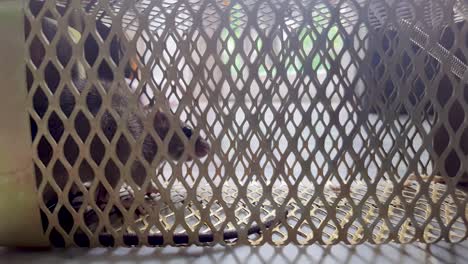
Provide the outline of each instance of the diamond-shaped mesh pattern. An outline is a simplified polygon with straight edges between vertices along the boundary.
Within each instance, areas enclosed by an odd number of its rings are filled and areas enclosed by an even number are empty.
[[[443,239],[454,243],[467,237],[467,196],[461,185],[468,183],[468,108],[467,67],[468,43],[467,7],[464,1],[313,0],[182,0],[112,0],[78,1],[28,0],[25,8],[28,97],[38,195],[45,234],[54,246],[111,246],[197,244],[215,243],[228,244],[332,244],[342,241],[352,244],[368,241],[373,243],[422,241],[430,243]]]

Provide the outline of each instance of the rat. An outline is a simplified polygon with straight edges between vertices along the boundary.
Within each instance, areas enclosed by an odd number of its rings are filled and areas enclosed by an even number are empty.
[[[68,43],[66,39],[62,38],[57,42],[56,49],[56,53],[58,60],[62,65],[66,65],[71,58],[72,46]],[[60,96],[60,105],[63,112],[69,117],[74,106],[75,99],[69,88],[66,86]],[[113,89],[116,91],[112,99],[112,105],[122,114],[123,109],[127,107],[127,101],[123,93],[124,89],[129,89],[120,84]],[[97,91],[96,87],[92,87],[87,96],[87,100],[90,112],[96,116],[103,98]],[[30,49],[30,58],[35,65],[39,65],[43,61],[45,54],[44,49],[41,48],[41,44],[36,38],[31,42]],[[60,82],[60,74],[56,70],[46,67],[44,70],[44,80],[50,90],[54,92]],[[56,23],[48,17],[42,18],[42,31],[49,42],[54,38],[58,29]],[[183,143],[176,135],[169,143],[169,153],[173,158],[178,159],[184,149]],[[157,130],[161,136],[169,130],[169,121],[167,116],[160,111],[155,114],[155,123],[158,124]],[[48,102],[46,96],[34,96],[34,108],[40,116],[44,115],[48,107]],[[131,114],[128,122],[131,133],[135,136],[139,136],[142,132],[142,121],[137,118],[135,114]],[[144,156],[147,160],[154,158],[155,152],[155,142],[149,137],[144,140],[143,152]],[[102,118],[102,127],[107,134],[116,129],[115,121],[108,112],[105,112]],[[113,74],[106,71],[102,71],[98,70],[98,78],[108,93],[113,80]],[[73,68],[71,76],[74,84],[78,90],[78,92],[82,92],[86,85],[86,81],[80,79],[79,67]],[[63,124],[58,120],[54,120],[48,124],[54,138],[57,138],[59,134],[63,132]],[[196,144],[196,155],[206,155],[207,143],[197,139]],[[84,45],[84,53],[96,58],[98,50],[96,45]],[[190,138],[192,134],[192,129],[187,125],[181,126],[183,134]],[[31,127],[33,140],[37,133],[37,125],[32,123]],[[25,22],[25,30],[26,36],[30,31],[30,24]],[[30,75],[27,82],[28,88],[32,86],[32,75]],[[82,122],[89,122],[86,120],[77,120],[76,126],[80,127]],[[136,182],[141,185],[143,182],[143,177],[137,177]],[[151,185],[147,191],[151,193],[157,192]],[[84,135],[82,131],[76,131],[83,140]],[[130,74],[137,69],[132,68],[124,75]],[[109,183],[114,186],[117,182],[111,180]],[[92,153],[102,153],[103,150],[97,150]],[[115,59],[119,59],[118,54],[110,52],[115,55]],[[121,49],[111,46],[111,51],[117,49]],[[141,168],[139,164],[135,164],[135,168]],[[65,150],[65,153],[69,153],[73,150]],[[117,146],[118,150],[123,146]],[[98,27],[102,30],[104,27]],[[126,69],[130,68],[129,64]],[[42,157],[42,161],[46,157]]]
[[[144,136],[141,147],[140,157],[133,160],[133,165],[129,175],[138,187],[142,188],[147,177],[151,177],[152,172],[146,169],[142,164],[141,159],[151,164],[158,163],[155,159],[158,152],[168,154],[163,158],[179,162],[183,162],[206,156],[210,150],[210,144],[199,136],[193,140],[194,133],[183,122],[179,122],[162,110],[154,108],[150,109],[144,107],[133,109],[129,103],[128,96],[125,91],[129,87],[116,83],[101,81],[107,96],[111,97],[111,109],[116,112],[114,116],[106,110],[98,122],[103,133],[108,140],[114,137],[118,128],[118,123],[123,122],[131,137],[136,140]],[[86,107],[95,119],[102,106],[103,97],[96,86],[91,86],[85,94],[86,80],[74,81],[80,96],[85,96]],[[118,140],[114,150],[119,160],[128,162],[132,150],[140,149],[134,141],[127,145]],[[88,120],[84,118],[76,118],[71,133],[76,133],[84,142],[89,135],[90,122],[98,120]],[[75,106],[72,92],[65,88],[60,99],[60,106],[65,115],[69,117]],[[103,177],[115,191],[121,175],[120,169],[115,166],[106,167]],[[100,164],[107,149],[103,143],[95,146],[91,145],[84,148],[95,163]],[[64,167],[52,170],[54,178],[60,189],[64,187],[68,179],[68,174]],[[52,122],[48,121],[48,131],[53,138],[59,138],[65,129],[61,122]],[[97,203],[106,204],[109,198],[107,191],[103,185],[99,184],[96,189],[94,198]],[[80,148],[64,144],[63,154],[67,160],[72,160],[79,155]],[[94,173],[91,166],[80,170],[80,179],[84,182],[93,181]],[[156,135],[162,141],[166,140],[167,144],[158,144],[150,135],[145,135],[145,121],[151,121],[148,129],[154,129]],[[175,244],[180,245],[187,244],[189,240],[188,234],[174,234],[172,238]],[[153,245],[163,245],[164,237],[160,234],[148,235],[148,242]],[[213,242],[215,236],[213,232],[199,234],[198,240],[203,243]],[[40,160],[50,160],[51,153],[50,149],[38,148],[37,152]],[[239,231],[232,230],[222,232],[223,240],[230,240],[238,238]],[[56,202],[54,191],[46,188],[43,193],[44,201]],[[134,234],[123,234],[124,240],[133,245],[138,245],[138,236]],[[45,111],[49,107],[40,100],[33,103],[35,109],[39,114]],[[98,234],[101,243],[109,244],[113,237],[109,234]],[[261,233],[261,227],[255,224],[246,231],[248,235]],[[279,219],[271,219],[262,223],[267,229],[279,223]],[[187,141],[194,143],[193,151],[187,151],[187,145],[179,134],[186,137]],[[81,243],[86,239],[86,235],[78,233],[75,237],[75,242]],[[81,192],[76,188],[72,188],[68,196]],[[179,129],[179,133],[169,133],[171,127]],[[129,208],[133,201],[129,199],[127,204],[123,203],[124,207]],[[145,192],[152,192],[159,191],[150,188]],[[185,159],[182,159],[184,152],[188,152]],[[167,151],[162,150],[167,145]],[[71,218],[69,224],[74,223]]]
[[[133,180],[138,188],[142,188],[147,177],[153,173],[143,166],[143,160],[157,168],[162,160],[154,160],[158,153],[163,153],[162,158],[172,160],[176,162],[184,162],[206,156],[210,150],[210,144],[199,136],[194,139],[193,129],[175,118],[170,112],[154,106],[143,106],[129,103],[131,92],[126,83],[114,81],[114,74],[105,74],[98,72],[100,88],[84,79],[73,69],[71,78],[73,85],[67,84],[60,95],[55,94],[59,99],[59,105],[65,116],[69,119],[78,99],[83,97],[85,104],[80,107],[86,107],[92,117],[87,118],[83,115],[75,116],[73,131],[67,130],[72,133],[78,135],[83,142],[90,138],[89,131],[91,123],[97,124],[109,142],[115,136],[119,123],[123,124],[128,132],[126,137],[128,144],[118,141],[112,149],[120,161],[132,162],[129,178]],[[71,162],[78,156],[80,151],[86,151],[93,161],[100,166],[107,149],[100,138],[94,137],[94,140],[101,141],[101,144],[92,144],[88,147],[81,148],[65,144],[62,152],[65,159]],[[49,117],[47,124],[48,133],[58,142],[66,128],[59,119]],[[72,46],[65,39],[61,39],[56,46],[56,54],[59,61],[65,64],[71,57]],[[115,191],[122,172],[115,164],[105,168],[103,176]],[[44,59],[45,53],[35,38],[31,43],[29,49],[29,55],[34,64],[38,65]],[[46,69],[43,73],[45,82],[53,94],[60,81],[60,73]],[[47,96],[33,96],[33,106],[36,113],[41,117],[45,114],[49,106]],[[60,188],[64,188],[69,176],[67,171],[63,166],[53,167],[53,177]],[[42,24],[42,30],[47,39],[51,40],[57,31],[57,24],[45,17]],[[105,205],[109,198],[106,188],[100,183],[96,189],[92,199],[101,204]],[[36,150],[39,158],[46,166],[52,155],[54,149],[38,144]],[[48,207],[53,207],[57,200],[57,196],[50,186],[46,186],[42,197]],[[89,166],[80,167],[79,174],[80,178],[83,183],[94,181],[94,170]],[[174,234],[173,239],[176,244],[182,244],[188,241],[188,234]],[[214,241],[214,233],[199,234],[199,241],[204,242]],[[102,116],[97,116],[105,99],[109,99],[111,112],[102,110]],[[237,238],[238,231],[224,231],[223,236],[224,240]],[[164,239],[161,235],[149,235],[147,239],[156,245]],[[33,140],[37,136],[38,130],[37,124],[31,118],[31,132]],[[247,234],[262,233],[259,225],[254,225],[247,230]],[[279,219],[274,219],[261,223],[267,228],[273,226]],[[150,193],[159,192],[151,183],[143,192]],[[81,190],[74,186],[69,192],[69,196],[78,194]],[[124,238],[132,240],[138,239],[136,235],[124,234]],[[92,46],[85,46],[84,54],[94,52]],[[32,84],[32,73],[27,78],[28,90]],[[25,22],[25,33],[29,34],[30,26]],[[138,156],[130,161],[129,157],[132,152]],[[99,234],[100,238],[105,239],[109,234]],[[141,146],[134,143],[141,138]],[[190,151],[186,148],[193,143]],[[155,131],[149,134],[144,131]],[[41,172],[36,168],[36,174]],[[124,207],[130,207],[131,202]],[[154,136],[160,138],[155,141]],[[69,224],[74,224],[72,219]],[[173,126],[173,132],[169,133]]]
[[[84,95],[84,89],[88,83],[84,80],[75,80],[74,84],[79,94],[85,98],[87,109],[93,117],[89,121],[84,115],[76,116],[72,133],[77,134],[83,142],[88,139],[91,122],[96,122],[109,142],[116,134],[119,121],[125,123],[129,136],[125,137],[127,142],[118,141],[115,146],[115,154],[122,163],[126,163],[133,149],[137,147],[136,142],[139,138],[145,136],[142,142],[140,156],[150,164],[154,161],[156,155],[162,146],[158,146],[157,142],[150,134],[144,135],[145,119],[150,118],[151,127],[146,128],[155,130],[160,141],[164,141],[167,137],[171,137],[167,144],[167,158],[179,162],[187,146],[179,135],[184,135],[188,142],[193,135],[193,129],[179,121],[178,127],[170,124],[174,119],[164,111],[154,108],[150,110],[146,107],[138,107],[141,109],[131,109],[129,102],[129,92],[124,91],[129,89],[125,84],[100,81],[106,94],[102,96],[94,84]],[[76,98],[67,86],[60,95],[60,108],[68,118],[76,106]],[[191,161],[193,157],[201,158],[207,155],[211,145],[199,136],[193,141],[194,147],[194,152],[187,155],[186,161]],[[106,149],[102,139],[94,138],[99,144],[91,144],[87,150],[94,162],[99,165],[103,159]],[[140,188],[149,173],[139,161],[135,161],[131,170],[132,179]],[[56,119],[49,119],[48,126],[50,135],[55,139],[59,139],[65,129],[63,123]],[[120,169],[115,166],[107,166],[105,172],[105,176],[108,182],[112,187],[116,187],[119,179]],[[65,144],[63,152],[67,161],[73,161],[78,155],[79,148]],[[48,105],[41,97],[32,101],[36,113],[41,116],[47,111]],[[103,104],[104,96],[109,96],[111,101],[111,108],[114,112],[114,116],[106,110],[98,120],[97,115]],[[92,168],[88,167],[79,172],[83,182],[91,181],[92,177],[87,175],[94,175]],[[38,149],[38,158],[45,163],[50,159],[51,154],[49,149]],[[106,202],[105,198],[101,193],[105,191],[101,185],[97,191],[97,201]],[[67,177],[54,176],[57,180],[57,184],[62,187],[66,184]],[[179,133],[174,132],[169,136],[171,126],[179,129]],[[148,192],[152,193],[158,191],[149,187]],[[33,137],[36,136],[37,131],[33,131]],[[55,171],[58,174],[67,172]]]

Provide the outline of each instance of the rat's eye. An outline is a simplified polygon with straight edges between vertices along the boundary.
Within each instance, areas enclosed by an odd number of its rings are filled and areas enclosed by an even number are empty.
[[[191,138],[192,134],[192,129],[190,127],[186,126],[185,126],[183,127],[182,128],[182,129],[184,133],[187,137],[187,138]]]

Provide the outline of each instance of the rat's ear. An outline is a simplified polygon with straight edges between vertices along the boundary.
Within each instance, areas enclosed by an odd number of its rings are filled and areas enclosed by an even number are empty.
[[[154,124],[153,122],[154,128],[161,138],[164,138],[169,130],[170,126],[170,122],[166,114],[163,112],[159,110],[157,110],[154,115]]]

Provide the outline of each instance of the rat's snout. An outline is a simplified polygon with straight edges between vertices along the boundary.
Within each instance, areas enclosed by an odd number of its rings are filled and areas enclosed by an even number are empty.
[[[210,149],[210,144],[206,141],[200,138],[198,138],[196,142],[195,149],[195,153],[198,158],[199,158],[203,157],[207,155]]]
[[[178,135],[174,134],[169,143],[169,153],[174,160],[179,160],[185,150],[185,146],[184,143]],[[201,158],[207,155],[210,149],[210,144],[206,141],[200,137],[198,137],[195,143],[194,150],[195,148],[195,157],[189,155],[185,161],[191,161],[193,158]],[[189,139],[192,137],[193,132],[191,128],[187,126],[183,126],[182,130],[185,136]]]
[[[210,147],[209,143],[204,140],[200,137],[198,137],[195,144],[195,154],[198,159],[207,155],[210,149]],[[183,132],[188,139],[189,139],[192,137],[193,131],[191,127],[187,126],[183,126],[182,129]],[[188,160],[190,160],[192,159],[190,156]]]
[[[168,153],[171,158],[179,161],[186,148],[184,141],[180,138],[178,133],[174,133],[171,137],[168,147]],[[154,123],[154,127],[161,139],[164,139],[168,133],[170,129],[170,123],[168,117],[162,112],[157,112],[155,116]],[[186,161],[190,161],[194,158],[201,158],[207,155],[211,147],[209,143],[200,137],[198,136],[196,139],[194,148],[195,150],[194,157],[188,156]],[[183,134],[187,139],[191,139],[193,136],[193,130],[189,125],[181,124],[180,128]]]
[[[207,155],[209,150],[210,150],[210,144],[200,137],[198,137],[196,142],[195,143],[195,155],[197,158],[201,158]],[[187,138],[189,139],[191,138],[193,133],[192,128],[190,128],[189,126],[185,126],[181,128]]]

